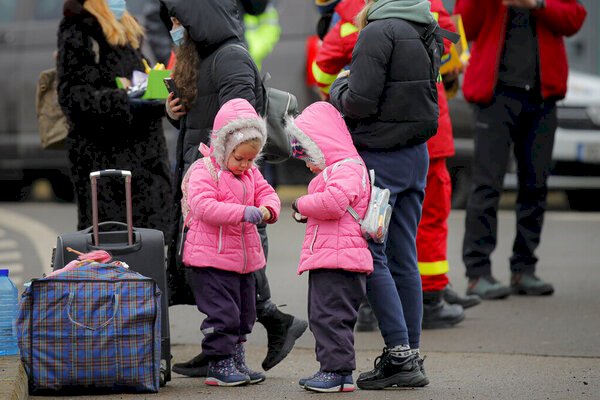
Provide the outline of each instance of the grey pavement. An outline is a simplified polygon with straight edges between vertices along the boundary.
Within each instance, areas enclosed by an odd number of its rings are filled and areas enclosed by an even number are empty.
[[[600,279],[597,275],[600,271],[600,213],[548,212],[539,253],[539,275],[555,284],[556,292],[552,297],[534,298],[512,296],[506,300],[490,301],[467,311],[467,318],[453,329],[423,331],[421,347],[431,384],[423,389],[389,389],[382,391],[357,391],[346,396],[363,399],[600,399]],[[234,399],[246,398],[281,399],[302,399],[312,395],[297,386],[298,379],[313,373],[319,368],[314,356],[312,333],[307,332],[289,356],[279,365],[267,372],[267,381],[257,386],[238,388],[214,388],[205,386],[202,379],[184,377],[174,374],[171,382],[156,395],[117,395],[96,397],[104,399],[191,399],[195,398]],[[291,210],[285,209],[280,222],[269,227],[270,250],[269,273],[274,300],[284,311],[306,318],[307,277],[295,275],[304,226],[290,222],[286,215]],[[170,310],[174,362],[181,362],[198,353],[201,338],[197,328],[203,316],[192,306],[176,306]],[[32,216],[40,223],[48,223],[51,229],[64,231],[69,224],[74,225],[74,208],[69,205],[44,205],[42,210],[30,205],[0,205],[0,211]],[[498,247],[493,257],[493,271],[497,278],[506,283],[509,277],[508,264],[514,231],[514,213],[503,210],[500,215]],[[456,290],[463,292],[466,286],[460,252],[465,212],[453,211],[450,220],[449,258],[451,266],[450,276]],[[354,376],[371,368],[383,345],[379,333],[356,333],[357,367]],[[251,367],[258,368],[266,351],[266,335],[263,327],[258,323],[248,342],[248,356]],[[0,217],[0,228],[11,231]]]

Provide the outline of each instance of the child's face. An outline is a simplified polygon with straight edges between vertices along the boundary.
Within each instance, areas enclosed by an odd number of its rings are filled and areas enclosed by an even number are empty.
[[[305,163],[307,167],[311,172],[315,174],[319,174],[322,170],[319,167],[312,163],[308,161],[305,161]]]
[[[231,171],[234,175],[239,176],[252,167],[253,163],[259,152],[259,149],[255,145],[248,143],[242,143],[233,150],[228,159],[226,165],[227,169]]]

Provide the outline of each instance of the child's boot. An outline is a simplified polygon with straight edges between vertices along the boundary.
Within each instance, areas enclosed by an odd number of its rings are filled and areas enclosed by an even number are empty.
[[[353,392],[355,388],[351,374],[342,375],[342,374],[335,372],[318,371],[314,376],[305,379],[301,379],[299,383],[307,390],[326,393],[333,392]]]
[[[235,348],[234,360],[236,369],[244,374],[249,376],[250,384],[256,384],[262,382],[266,380],[265,374],[249,369],[246,363],[245,356],[245,351],[244,347],[242,343],[238,343]]]
[[[236,368],[233,355],[226,358],[218,360],[209,360],[207,375],[205,382],[207,385],[214,386],[238,386],[250,383],[250,377],[246,374],[241,372]]]

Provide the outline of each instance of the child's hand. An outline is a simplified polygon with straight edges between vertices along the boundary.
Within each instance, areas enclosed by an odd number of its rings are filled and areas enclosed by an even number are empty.
[[[292,217],[296,222],[301,223],[307,223],[308,217],[306,217],[299,213],[300,212],[293,211],[292,216]]]
[[[252,206],[247,206],[244,211],[243,219],[242,221],[248,222],[256,225],[257,224],[261,223],[263,219],[263,213],[259,208]]]
[[[270,221],[272,218],[271,212],[264,206],[260,206],[259,209],[262,212],[264,221]]]

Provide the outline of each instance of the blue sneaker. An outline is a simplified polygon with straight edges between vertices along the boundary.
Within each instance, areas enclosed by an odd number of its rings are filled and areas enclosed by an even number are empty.
[[[305,386],[306,382],[313,379],[318,375],[320,371],[318,371],[318,372],[311,376],[306,378],[302,378],[299,380],[299,384],[303,389]]]
[[[244,347],[242,343],[238,343],[235,348],[234,358],[235,366],[240,372],[244,374],[249,376],[250,380],[250,384],[256,384],[262,382],[266,380],[266,376],[261,372],[254,371],[248,368],[246,364],[245,357],[245,351]]]
[[[209,362],[205,384],[212,386],[236,386],[247,385],[250,381],[250,377],[240,371],[235,367],[234,356],[216,361],[211,360]]]
[[[352,375],[343,375],[333,372],[318,371],[312,378],[305,381],[304,388],[311,391],[327,393],[332,392],[353,392],[355,388],[352,377]]]

